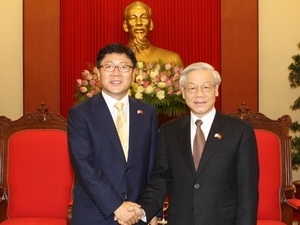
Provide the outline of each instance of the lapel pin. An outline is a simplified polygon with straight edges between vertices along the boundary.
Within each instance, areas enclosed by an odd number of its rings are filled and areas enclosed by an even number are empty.
[[[222,135],[218,133],[217,133],[213,136],[216,138],[221,139],[222,137]]]
[[[137,114],[143,114],[144,113],[143,110],[137,110]]]

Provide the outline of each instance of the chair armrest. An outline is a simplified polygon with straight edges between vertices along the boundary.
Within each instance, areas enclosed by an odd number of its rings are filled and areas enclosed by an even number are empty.
[[[295,190],[293,186],[291,185],[289,186],[283,186],[281,190],[285,193],[284,194],[283,196],[286,198],[282,200],[285,201],[287,199],[292,199],[294,198],[294,194]]]
[[[4,197],[5,193],[5,189],[1,186],[0,187],[0,201],[1,203],[4,198],[5,200],[5,195]]]
[[[67,211],[67,225],[71,225],[72,213],[72,209],[73,201],[71,201],[68,206]]]
[[[7,219],[7,205],[8,207],[7,201],[7,197],[5,193],[5,189],[1,186],[0,187],[0,222],[1,222]]]
[[[293,198],[291,199],[287,199],[287,204],[292,207],[292,208],[296,210],[300,210],[300,199]]]

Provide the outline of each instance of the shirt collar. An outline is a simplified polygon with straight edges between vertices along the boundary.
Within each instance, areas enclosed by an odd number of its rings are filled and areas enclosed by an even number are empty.
[[[116,102],[123,102],[125,107],[128,108],[129,102],[129,98],[127,93],[121,100],[117,100],[114,98],[110,96],[104,92],[102,90],[102,94],[105,101],[110,109],[113,109]]]
[[[129,100],[128,99],[128,94],[125,95],[124,98],[120,99],[122,100],[117,100],[114,98],[110,96],[103,91],[102,90],[102,94],[104,99],[107,103],[111,103],[113,105],[117,102],[123,102],[125,106],[126,105],[127,105]]]
[[[205,115],[204,116],[200,118],[196,116],[196,115],[191,112],[191,123],[195,124],[195,123],[197,119],[201,119],[203,123],[204,126],[207,125],[210,127],[212,123],[216,113],[216,110],[214,106],[213,109]]]

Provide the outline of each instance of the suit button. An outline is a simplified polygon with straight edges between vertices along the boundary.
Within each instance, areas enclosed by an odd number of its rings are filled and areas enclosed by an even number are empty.
[[[197,189],[201,186],[199,184],[195,184],[194,187],[196,189]]]
[[[125,200],[127,200],[127,194],[128,193],[124,192],[122,194]]]

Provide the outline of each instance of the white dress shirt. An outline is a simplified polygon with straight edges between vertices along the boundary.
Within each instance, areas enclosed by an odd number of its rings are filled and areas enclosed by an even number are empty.
[[[129,100],[128,95],[125,95],[122,99],[118,101],[105,93],[105,92],[102,91],[102,94],[105,101],[108,107],[114,121],[115,123],[118,111],[115,106],[114,106],[116,102],[122,102],[124,103],[123,107],[124,115],[125,113],[126,123],[127,133],[129,134]]]
[[[191,127],[190,125],[191,137],[190,135],[191,146],[193,146],[194,137],[196,132],[196,126],[195,122],[199,119],[201,119],[203,123],[202,122],[201,128],[204,134],[205,138],[206,141],[212,124],[216,113],[216,109],[214,107],[210,112],[201,118],[197,117],[196,115],[191,112]]]

